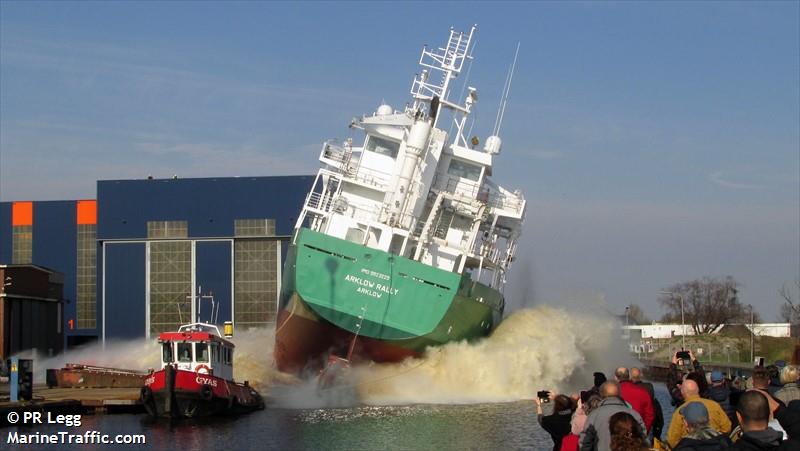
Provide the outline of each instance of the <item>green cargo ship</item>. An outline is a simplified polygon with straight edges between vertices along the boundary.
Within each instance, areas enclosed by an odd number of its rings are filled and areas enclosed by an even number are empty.
[[[276,336],[275,356],[278,369],[298,374],[323,367],[331,356],[349,361],[391,362],[422,354],[426,347],[488,335],[502,318],[504,304],[502,291],[516,248],[525,211],[525,201],[519,191],[511,192],[489,180],[493,157],[500,152],[499,120],[482,150],[476,150],[479,138],[464,139],[464,126],[477,101],[477,91],[470,86],[463,106],[448,101],[450,87],[471,55],[475,26],[468,33],[451,30],[446,47],[432,51],[424,47],[420,62],[424,69],[415,79],[411,91],[414,103],[400,112],[382,104],[373,115],[354,120],[351,126],[366,132],[364,147],[353,147],[351,140],[342,144],[330,141],[324,144],[319,159],[323,163],[299,217],[284,268]],[[453,136],[437,127],[440,120],[455,124]]]

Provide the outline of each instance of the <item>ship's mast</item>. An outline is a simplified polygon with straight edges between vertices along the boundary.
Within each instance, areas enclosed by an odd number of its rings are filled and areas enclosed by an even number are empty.
[[[439,116],[439,112],[442,106],[464,113],[469,113],[469,104],[466,108],[450,102],[448,97],[451,83],[462,70],[465,60],[472,59],[473,37],[478,25],[473,25],[468,33],[451,28],[448,42],[445,48],[440,47],[435,50],[430,50],[424,46],[418,63],[425,68],[421,73],[416,75],[411,88],[411,93],[414,100],[413,109],[418,112],[427,110],[428,116],[434,118],[433,127],[436,127]],[[433,100],[438,98],[438,102]]]

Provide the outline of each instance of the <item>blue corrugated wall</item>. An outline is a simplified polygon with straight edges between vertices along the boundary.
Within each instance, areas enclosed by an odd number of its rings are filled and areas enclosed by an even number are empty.
[[[196,285],[202,287],[202,293],[197,293],[202,295],[212,294],[214,302],[218,304],[219,313],[216,324],[232,320],[231,309],[231,290],[232,286],[231,275],[231,242],[197,242],[196,247]],[[201,320],[210,322],[210,315],[206,317],[206,313],[210,313],[211,306],[209,301],[202,301]]]
[[[276,218],[276,234],[290,235],[304,199],[313,181],[312,176],[287,176],[283,177],[260,177],[148,180],[97,181],[98,215],[98,239],[118,239],[145,238],[147,232],[146,225],[148,221],[189,220],[189,237],[216,237],[233,235],[234,219]]]
[[[0,203],[0,264],[7,264],[11,263],[12,255],[12,238],[11,234],[12,220],[12,204],[9,202]]]
[[[145,286],[145,244],[126,244],[119,243],[107,245],[106,253],[106,305],[107,313],[105,317],[106,325],[106,339],[119,339],[140,338],[145,336],[146,321]],[[98,295],[98,301],[102,296]]]
[[[33,263],[50,268],[63,273],[64,277],[64,311],[63,318],[65,335],[78,332],[68,327],[71,319],[75,327],[77,290],[76,286],[77,252],[76,201],[41,201],[33,203]],[[90,329],[82,332],[92,335],[96,334],[96,330]]]
[[[97,239],[108,243],[106,263],[106,338],[142,337],[145,331],[145,244],[109,244],[116,240],[140,240],[147,237],[147,221],[186,220],[189,226],[189,236],[195,238],[228,238],[234,236],[234,220],[240,219],[275,218],[277,235],[291,235],[298,214],[313,180],[313,176],[283,176],[279,177],[243,177],[187,179],[97,181]],[[101,335],[103,262],[102,249],[98,244],[97,263],[97,309],[98,328],[89,330],[69,330],[68,321],[75,318],[77,248],[76,201],[34,201],[33,263],[63,272],[65,277],[64,294],[68,302],[65,306],[64,325],[65,335]],[[223,242],[198,242],[196,249],[196,281],[206,291],[213,290],[215,301],[220,302],[220,321],[231,320],[231,303],[230,244]],[[0,206],[0,263],[11,263],[12,244],[11,229],[11,202],[2,202]],[[285,242],[282,246],[282,256],[287,255]]]

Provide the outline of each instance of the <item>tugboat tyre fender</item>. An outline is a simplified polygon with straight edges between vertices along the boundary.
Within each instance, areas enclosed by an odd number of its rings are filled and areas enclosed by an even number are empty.
[[[202,399],[208,401],[212,399],[213,395],[213,391],[210,385],[203,385],[201,389],[200,394]]]

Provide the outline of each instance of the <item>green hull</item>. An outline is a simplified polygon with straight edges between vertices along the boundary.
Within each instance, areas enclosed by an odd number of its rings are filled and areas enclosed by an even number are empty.
[[[465,276],[434,268],[410,259],[373,249],[303,228],[298,231],[294,244],[290,246],[285,265],[281,297],[282,309],[276,341],[276,358],[280,367],[283,360],[302,361],[304,353],[296,340],[305,339],[303,330],[308,329],[308,325],[296,325],[291,320],[293,314],[309,323],[319,322],[320,326],[337,329],[342,333],[315,334],[315,341],[325,341],[327,335],[349,336],[358,335],[359,339],[401,348],[416,354],[421,352],[428,346],[485,336],[497,325],[502,317],[504,302],[501,293]],[[325,348],[326,343],[317,343],[317,348]],[[281,353],[291,357],[282,358]]]

